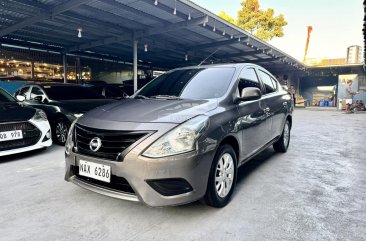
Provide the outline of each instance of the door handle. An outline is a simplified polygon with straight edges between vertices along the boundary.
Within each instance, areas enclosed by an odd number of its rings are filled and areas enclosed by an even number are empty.
[[[265,112],[269,112],[270,110],[269,106],[268,108],[267,106],[264,110]]]

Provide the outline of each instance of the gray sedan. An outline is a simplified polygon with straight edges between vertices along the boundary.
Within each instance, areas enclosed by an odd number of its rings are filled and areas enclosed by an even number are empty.
[[[234,190],[238,167],[266,148],[272,145],[277,152],[286,152],[289,145],[293,106],[290,95],[268,71],[254,64],[228,64],[220,65],[187,67],[170,71],[153,80],[131,97],[99,108],[86,113],[71,125],[66,144],[66,167],[65,180],[70,181],[86,189],[116,198],[142,202],[150,206],[162,206],[183,204],[202,199],[210,206],[222,207],[228,204]]]

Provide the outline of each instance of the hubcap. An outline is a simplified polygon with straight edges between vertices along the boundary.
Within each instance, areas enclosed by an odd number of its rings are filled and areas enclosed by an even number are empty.
[[[290,135],[290,130],[289,125],[290,124],[286,123],[284,129],[283,136],[284,146],[287,147],[289,143]]]
[[[234,177],[234,161],[232,157],[229,153],[224,153],[220,158],[217,164],[216,169],[215,181],[216,191],[218,195],[222,198],[226,197],[230,191],[233,183]]]
[[[68,128],[65,123],[61,122],[57,123],[55,132],[56,134],[57,140],[61,143],[65,143],[67,138],[68,130]]]

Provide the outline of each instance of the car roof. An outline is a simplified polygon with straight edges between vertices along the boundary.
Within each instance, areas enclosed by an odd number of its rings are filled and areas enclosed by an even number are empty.
[[[42,87],[47,86],[80,86],[82,85],[71,83],[65,83],[49,82],[35,82],[33,83],[26,84],[23,86],[37,85]]]
[[[260,67],[260,66],[253,64],[249,62],[247,63],[234,63],[218,64],[202,65],[190,66],[184,67],[173,69],[174,70],[188,69],[192,69],[197,68],[197,69],[202,68],[213,68],[228,67],[237,68],[235,69],[241,68],[247,65]]]

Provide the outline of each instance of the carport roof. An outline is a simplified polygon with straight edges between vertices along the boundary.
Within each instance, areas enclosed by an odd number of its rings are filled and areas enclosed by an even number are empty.
[[[138,41],[138,58],[140,63],[167,68],[199,64],[206,59],[205,63],[224,63],[247,62],[256,63],[273,71],[305,69],[303,64],[287,54],[224,20],[212,13],[188,0],[0,0],[0,42],[6,46],[13,45],[59,52],[100,57],[124,61],[132,61],[133,53],[132,48],[134,39]],[[78,29],[81,29],[82,38],[78,37]]]

